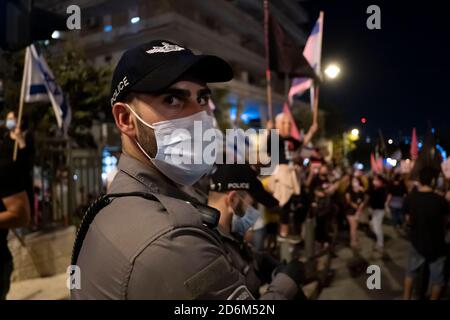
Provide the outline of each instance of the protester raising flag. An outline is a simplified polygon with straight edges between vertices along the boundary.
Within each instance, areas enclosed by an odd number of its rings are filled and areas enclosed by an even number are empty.
[[[283,113],[287,115],[289,117],[291,124],[291,130],[290,135],[294,138],[300,141],[301,139],[301,135],[296,125],[296,123],[293,117],[288,104],[286,102],[283,107]]]
[[[303,50],[303,55],[306,59],[314,71],[316,76],[320,77],[321,59],[322,40],[323,28],[323,12],[320,12],[319,18],[316,22]],[[293,98],[296,95],[304,93],[307,89],[312,88],[313,83],[313,79],[310,77],[301,77],[299,78],[294,78],[290,89],[288,95],[289,99],[289,103],[292,104]],[[315,101],[313,96],[314,90],[311,90],[311,101]]]
[[[60,86],[56,82],[52,72],[48,66],[44,58],[32,43],[26,50],[26,61],[24,71],[25,94],[24,101],[25,103],[38,102],[50,102],[53,108],[56,118],[57,124],[64,134],[67,134],[68,127],[71,119],[71,110],[64,96]]]

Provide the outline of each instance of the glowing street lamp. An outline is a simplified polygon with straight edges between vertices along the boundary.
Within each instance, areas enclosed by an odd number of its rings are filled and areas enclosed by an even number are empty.
[[[328,78],[333,79],[337,78],[341,70],[339,66],[335,64],[331,64],[327,66],[324,72],[325,72],[325,74]]]
[[[358,141],[360,132],[359,129],[355,128],[350,131],[347,131],[343,132],[343,150],[344,156],[346,159],[349,150],[348,149],[352,144],[354,142]]]
[[[61,38],[61,34],[60,31],[55,30],[52,34],[51,37],[54,39],[59,39]]]
[[[352,129],[350,133],[350,136],[351,140],[355,141],[359,139],[359,130],[355,128],[356,129]]]
[[[140,17],[138,16],[134,16],[136,17],[132,17],[130,20],[131,23],[134,24],[138,23],[140,21]]]

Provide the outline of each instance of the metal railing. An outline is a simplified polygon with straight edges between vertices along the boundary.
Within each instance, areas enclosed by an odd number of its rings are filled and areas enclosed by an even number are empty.
[[[36,141],[36,155],[34,165],[34,194],[36,198],[31,204],[34,210],[32,229],[37,230],[49,228],[56,226],[65,226],[78,223],[82,211],[89,203],[104,191],[101,176],[101,155],[98,149],[72,149],[70,140],[60,139],[41,139]]]

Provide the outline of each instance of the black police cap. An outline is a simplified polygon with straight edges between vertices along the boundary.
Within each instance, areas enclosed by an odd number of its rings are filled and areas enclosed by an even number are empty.
[[[210,178],[210,191],[219,192],[225,192],[235,190],[240,190],[248,192],[252,196],[254,200],[269,208],[275,207],[279,205],[278,201],[268,192],[264,188],[255,171],[247,164],[224,164],[222,165],[217,165]]]
[[[173,42],[165,40],[155,40],[127,50],[120,59],[114,71],[111,86],[111,107],[117,102],[122,102],[126,95],[132,92],[141,93],[154,93],[170,86],[181,76],[189,71],[197,79],[206,83],[230,81],[233,77],[233,72],[231,66],[224,60],[216,56],[208,55],[195,55],[192,51]]]

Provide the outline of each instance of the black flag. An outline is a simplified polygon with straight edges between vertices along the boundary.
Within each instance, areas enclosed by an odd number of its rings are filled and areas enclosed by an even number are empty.
[[[431,131],[432,130],[428,130],[424,140],[423,146],[419,154],[411,173],[412,178],[418,180],[420,171],[427,166],[433,173],[436,179],[441,171],[441,163],[443,160],[441,155],[438,149],[437,151],[435,138]]]
[[[269,69],[281,74],[286,75],[291,78],[296,77],[306,77],[316,79],[316,74],[303,55],[303,48],[296,44],[294,40],[289,36],[273,15],[269,13],[269,26],[268,30],[269,46]]]

